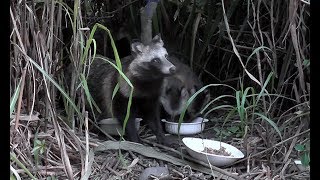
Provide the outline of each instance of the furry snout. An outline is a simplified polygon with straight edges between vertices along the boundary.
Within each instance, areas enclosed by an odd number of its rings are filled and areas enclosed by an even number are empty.
[[[172,75],[176,72],[176,68],[173,64],[168,61],[164,63],[162,69],[161,67],[161,72],[166,75]]]

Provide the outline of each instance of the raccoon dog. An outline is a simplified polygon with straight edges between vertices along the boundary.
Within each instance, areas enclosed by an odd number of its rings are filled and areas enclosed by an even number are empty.
[[[135,118],[140,117],[145,121],[156,136],[159,143],[166,143],[164,139],[164,134],[159,117],[160,105],[159,99],[161,92],[161,88],[164,77],[171,75],[175,73],[176,68],[167,58],[168,54],[166,50],[163,46],[164,44],[159,35],[156,35],[148,45],[145,45],[140,42],[132,42],[131,47],[132,55],[121,59],[123,72],[128,78],[134,87],[130,116],[126,126],[126,133],[128,141],[141,142],[135,127]],[[128,100],[131,88],[123,78],[118,78],[120,74],[110,64],[98,58],[96,58],[92,64],[88,80],[88,85],[94,100],[103,112],[98,119],[111,117],[111,110],[114,117],[117,118],[122,125],[126,114]],[[112,93],[118,81],[119,80],[119,90],[112,101]]]
[[[162,117],[174,121],[176,117],[177,119],[177,115],[180,115],[188,100],[194,93],[203,87],[203,83],[202,83],[191,69],[185,64],[179,61],[179,59],[171,55],[169,59],[176,67],[176,73],[172,76],[164,78],[160,100],[163,108]],[[208,102],[210,99],[210,95],[207,89],[198,95],[188,107],[186,115],[185,122],[192,121],[195,117],[199,116],[202,109]]]

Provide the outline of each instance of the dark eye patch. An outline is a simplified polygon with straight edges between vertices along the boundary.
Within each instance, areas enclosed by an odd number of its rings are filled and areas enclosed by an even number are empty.
[[[150,61],[153,63],[160,63],[161,62],[160,58],[154,58]]]
[[[172,88],[167,88],[166,90],[166,94],[169,94],[172,90]]]

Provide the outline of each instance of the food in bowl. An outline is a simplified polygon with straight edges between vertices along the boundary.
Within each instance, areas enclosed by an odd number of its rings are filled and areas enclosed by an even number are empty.
[[[216,155],[231,156],[232,156],[231,153],[227,152],[225,147],[221,146],[220,149],[213,149],[209,147],[205,147],[205,148],[202,152]]]
[[[210,164],[218,167],[231,165],[233,163],[237,160],[242,158],[245,156],[244,155],[240,150],[233,146],[224,142],[207,139],[195,138],[190,137],[186,137],[182,139],[187,151],[190,155],[196,159],[200,160],[207,163],[210,162]],[[219,155],[205,151],[207,147],[207,151],[209,149],[208,148],[220,151],[222,147],[225,148],[226,153],[227,152],[231,154],[227,156],[223,155]]]

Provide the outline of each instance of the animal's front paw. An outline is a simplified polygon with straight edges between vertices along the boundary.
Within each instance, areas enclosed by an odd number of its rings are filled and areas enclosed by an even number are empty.
[[[127,136],[127,140],[133,142],[142,144],[142,142],[139,136]]]
[[[179,146],[179,141],[176,139],[174,139],[168,136],[162,138],[158,138],[158,143],[159,143],[166,146],[170,147],[174,147]]]

